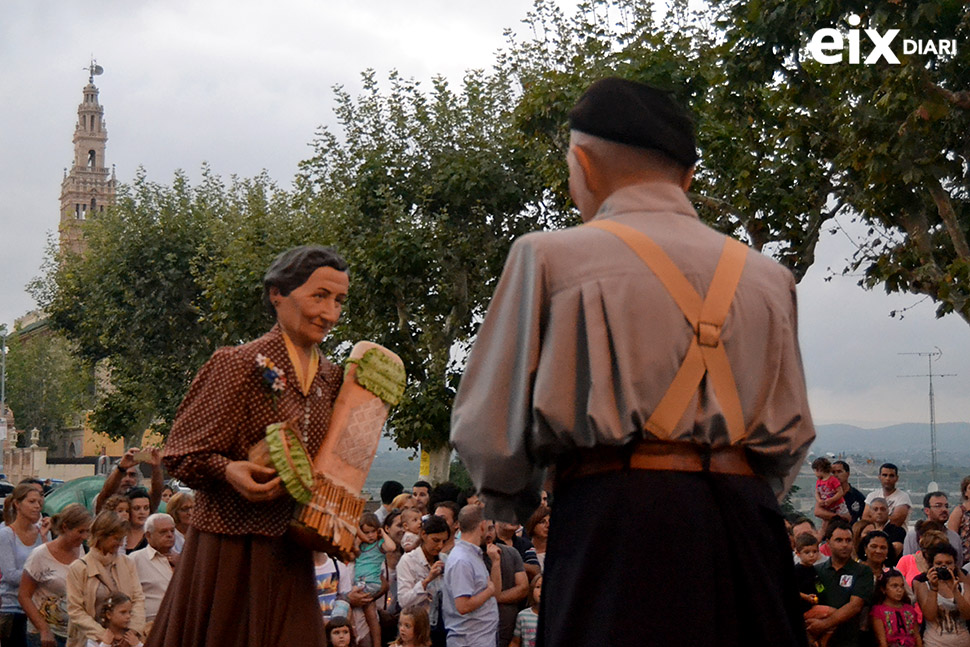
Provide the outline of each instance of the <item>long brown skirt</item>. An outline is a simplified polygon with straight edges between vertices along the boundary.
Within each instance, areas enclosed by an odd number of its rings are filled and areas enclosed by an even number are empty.
[[[316,595],[312,554],[284,537],[236,536],[200,532],[190,528],[182,554],[147,641],[146,647],[280,647],[296,645],[314,647],[324,646],[322,614]]]

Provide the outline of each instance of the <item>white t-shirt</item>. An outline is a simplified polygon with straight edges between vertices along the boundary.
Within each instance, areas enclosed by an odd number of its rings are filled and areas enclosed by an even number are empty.
[[[27,560],[23,569],[37,584],[31,599],[45,621],[56,636],[67,638],[68,632],[67,628],[68,624],[66,580],[70,565],[61,563],[51,555],[47,544],[42,544],[33,550]],[[28,633],[38,633],[38,629],[28,622]],[[77,557],[81,557],[84,551],[79,547]]]
[[[880,488],[868,494],[865,501],[866,505],[870,504],[874,498],[882,498],[886,499],[889,513],[891,517],[897,506],[904,505],[912,507],[911,499],[907,492],[897,488],[893,493],[888,496],[884,494],[882,489]]]

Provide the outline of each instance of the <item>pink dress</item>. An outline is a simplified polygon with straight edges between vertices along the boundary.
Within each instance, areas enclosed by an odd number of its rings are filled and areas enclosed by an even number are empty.
[[[912,604],[903,604],[899,607],[894,607],[884,604],[874,605],[870,613],[873,623],[881,622],[884,628],[887,641],[889,647],[913,647],[917,644],[913,632],[918,632],[919,626],[916,610]]]

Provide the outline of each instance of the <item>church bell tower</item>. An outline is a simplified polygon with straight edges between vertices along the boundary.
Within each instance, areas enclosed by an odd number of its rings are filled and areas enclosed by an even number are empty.
[[[74,159],[69,171],[65,170],[60,199],[61,205],[59,235],[61,251],[79,254],[84,251],[83,228],[86,220],[95,218],[114,202],[116,193],[116,181],[113,169],[108,168],[105,157],[107,134],[106,126],[103,116],[103,109],[98,100],[99,91],[93,82],[95,76],[103,73],[103,68],[92,61],[89,68],[89,83],[83,88],[83,99],[78,108],[78,118],[73,139],[74,149]]]

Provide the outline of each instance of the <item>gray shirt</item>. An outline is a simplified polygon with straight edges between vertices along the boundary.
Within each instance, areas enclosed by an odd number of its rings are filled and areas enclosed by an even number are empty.
[[[623,444],[635,437],[652,437],[643,427],[672,382],[692,340],[692,328],[661,283],[633,251],[612,234],[589,227],[529,233],[515,241],[465,369],[453,409],[451,438],[477,487],[486,495],[489,517],[512,521],[516,510],[527,515],[536,506],[544,468],[570,449]],[[739,392],[746,433],[743,443],[755,471],[766,478],[780,497],[790,487],[815,435],[809,409],[797,334],[795,283],[789,270],[753,251],[749,255],[721,335]],[[724,236],[701,223],[683,191],[673,184],[653,183],[624,187],[608,198],[595,218],[619,221],[650,236],[667,254],[699,293],[705,295],[724,243]],[[704,381],[668,440],[724,447],[730,442],[722,411],[709,380]]]
[[[495,647],[499,618],[497,600],[492,596],[482,606],[464,615],[458,613],[454,598],[475,596],[486,588],[489,580],[489,574],[484,562],[482,549],[464,540],[457,540],[446,562],[444,573],[443,610],[448,647]]]

